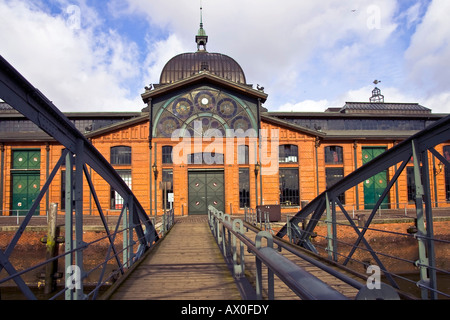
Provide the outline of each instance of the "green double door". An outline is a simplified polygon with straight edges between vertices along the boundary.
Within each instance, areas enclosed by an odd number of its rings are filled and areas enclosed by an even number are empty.
[[[209,204],[213,206],[220,211],[224,211],[225,207],[224,196],[224,171],[190,171],[188,178],[188,215],[206,215]]]
[[[386,170],[379,173],[364,181],[364,204],[365,209],[373,209],[376,203],[379,199],[387,186],[387,172]],[[386,151],[386,147],[363,147],[362,152],[363,164],[365,164]],[[387,195],[380,206],[383,209],[388,209],[389,200]]]
[[[29,211],[40,191],[40,150],[13,150],[11,177],[11,207],[13,216],[17,214],[24,215]],[[39,214],[39,208],[36,208],[35,215]]]

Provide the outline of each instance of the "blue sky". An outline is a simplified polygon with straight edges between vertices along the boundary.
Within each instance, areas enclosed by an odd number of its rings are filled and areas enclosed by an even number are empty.
[[[235,59],[243,68],[249,83],[264,86],[269,97],[265,105],[270,111],[324,111],[327,107],[343,106],[346,101],[368,101],[376,79],[386,102],[417,102],[437,112],[450,112],[450,73],[445,72],[450,63],[450,19],[446,16],[450,9],[450,0],[332,0],[310,1],[286,0],[202,0],[204,27],[209,37],[207,51],[224,53]],[[162,68],[169,59],[177,54],[197,50],[194,40],[199,24],[199,0],[112,0],[108,1],[78,0],[0,0],[0,15],[3,21],[0,25],[0,54],[11,63],[63,111],[140,111],[144,106],[140,96],[146,85],[158,82]]]

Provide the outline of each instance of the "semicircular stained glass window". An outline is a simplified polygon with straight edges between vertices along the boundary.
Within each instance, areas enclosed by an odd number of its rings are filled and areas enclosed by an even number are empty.
[[[199,89],[179,96],[167,104],[158,119],[156,127],[156,136],[163,137],[171,137],[175,130],[185,128],[184,135],[191,136],[217,136],[221,135],[225,138],[226,128],[247,130],[252,128],[252,123],[248,114],[241,104],[230,96],[218,90],[206,89]]]

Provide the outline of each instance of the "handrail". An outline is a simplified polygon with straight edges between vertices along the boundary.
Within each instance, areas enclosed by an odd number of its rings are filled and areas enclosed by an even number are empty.
[[[83,290],[82,280],[88,276],[83,267],[83,252],[87,245],[83,240],[83,175],[86,178],[110,245],[108,249],[107,260],[112,250],[112,255],[117,261],[119,272],[123,275],[125,266],[129,266],[141,257],[160,237],[151,220],[138,200],[129,187],[106,159],[58,108],[0,55],[0,98],[6,102],[34,123],[41,129],[65,147],[62,155],[49,176],[31,208],[27,213],[5,251],[0,250],[0,271],[5,269],[9,275],[28,299],[36,299],[35,295],[21,277],[22,272],[18,272],[11,263],[10,257],[29,222],[59,169],[66,159],[66,185],[75,187],[66,189],[65,251],[66,271],[65,276],[68,281],[75,276],[75,270],[79,270],[75,294],[70,290],[65,289],[67,299],[88,299]],[[114,234],[110,231],[91,179],[87,165],[103,178],[125,201]],[[122,229],[128,232],[123,236],[129,240],[126,244],[123,262],[119,260],[118,255],[119,251],[115,246],[114,242],[121,219],[128,225]],[[132,235],[133,231],[136,235],[138,245],[137,252],[133,250],[134,241]],[[74,161],[75,173],[73,169],[72,161]],[[72,219],[75,210],[74,224]]]
[[[350,260],[359,244],[363,244],[394,287],[398,286],[377,254],[366,239],[365,234],[375,215],[406,166],[413,158],[414,172],[416,214],[417,218],[415,235],[419,245],[419,260],[417,264],[420,269],[421,281],[418,285],[422,288],[422,297],[436,299],[438,294],[437,287],[436,260],[434,242],[432,206],[430,184],[429,152],[448,168],[450,167],[449,161],[436,151],[434,147],[450,139],[450,115],[429,126],[425,129],[386,151],[382,154],[345,177],[315,198],[293,216],[278,232],[277,236],[282,238],[290,232],[296,243],[316,253],[317,250],[310,240],[315,228],[323,215],[326,214],[326,222],[328,226],[327,249],[330,259],[337,261],[337,252],[336,206],[340,209],[358,237],[343,263],[345,266]],[[365,222],[363,228],[357,227],[339,199],[341,194],[380,172],[390,169],[395,166],[395,172]],[[304,228],[300,226],[308,217],[308,222]]]
[[[279,253],[273,247],[273,239],[271,234],[267,231],[262,231],[256,235],[255,243],[243,234],[243,225],[242,220],[236,219],[231,222],[230,216],[224,214],[211,206],[208,209],[209,221],[212,233],[215,237],[224,255],[231,255],[233,260],[234,272],[234,277],[240,277],[244,276],[243,268],[245,264],[242,246],[240,252],[241,254],[239,264],[236,252],[236,239],[239,239],[242,244],[246,246],[248,251],[255,255],[257,264],[256,268],[257,272],[256,281],[256,293],[257,299],[262,299],[262,271],[261,264],[267,265],[269,271],[268,286],[268,293],[269,299],[274,299],[274,284],[273,275],[275,274],[296,294],[303,299],[314,300],[318,299],[323,300],[345,300],[349,299],[336,290],[325,284],[323,281],[309,273],[286,258]],[[263,247],[261,244],[262,238],[266,238],[269,246]],[[228,232],[228,240],[225,238]]]

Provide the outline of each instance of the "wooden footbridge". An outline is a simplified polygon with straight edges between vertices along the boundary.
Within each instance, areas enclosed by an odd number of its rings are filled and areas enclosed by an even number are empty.
[[[266,247],[258,249],[255,240],[258,229],[249,223],[243,224],[241,219],[236,220],[246,231],[242,233],[235,230],[233,235],[232,218],[228,224],[219,213],[210,212],[209,218],[204,216],[178,218],[172,228],[163,241],[155,246],[129,273],[114,285],[103,297],[104,299],[161,300],[205,300],[278,299],[284,300],[297,299],[355,299],[366,283],[365,279],[348,270],[338,268],[334,265],[326,265],[318,262],[314,264],[301,257],[306,254],[311,259],[312,255],[285,242],[286,249],[280,251],[282,244],[276,250]],[[269,232],[263,232],[265,237],[272,238]],[[336,270],[336,275],[330,274],[328,269]]]
[[[183,217],[177,219],[175,224],[167,235],[165,239],[156,245],[141,262],[136,265],[128,276],[114,285],[104,298],[123,300],[216,300],[227,299],[231,300],[240,299],[240,294],[232,275],[210,231],[206,217]]]
[[[277,229],[270,226],[270,219],[248,215],[234,218],[210,207],[205,216],[174,217],[173,210],[162,216],[158,222],[145,211],[134,194],[107,160],[43,94],[33,86],[4,59],[0,56],[0,98],[20,112],[66,148],[52,170],[30,209],[5,248],[0,250],[0,287],[13,283],[27,299],[37,299],[36,290],[26,279],[26,274],[35,273],[43,267],[48,271],[59,259],[64,265],[62,285],[47,298],[73,300],[93,299],[176,300],[301,299],[337,300],[360,299],[430,299],[449,298],[448,288],[439,287],[442,276],[448,277],[448,239],[435,237],[434,220],[429,177],[429,156],[436,158],[448,169],[450,162],[433,147],[450,140],[450,116],[444,118],[399,144],[347,176],[314,199]],[[404,233],[398,232],[394,234],[414,242],[419,260],[391,256],[385,252],[377,252],[366,238],[366,233],[382,231],[371,228],[371,224],[382,202],[412,157],[414,161],[415,193],[415,223]],[[38,206],[64,162],[66,185],[75,187],[65,190],[64,251],[34,265],[26,266],[15,260],[14,253]],[[357,225],[340,201],[339,196],[377,173],[395,167],[395,173],[363,224]],[[91,178],[91,169],[105,180],[125,201],[115,225],[108,225]],[[84,238],[83,189],[86,180],[98,212],[96,215],[104,229],[103,237],[89,242]],[[412,265],[419,271],[419,279],[410,280],[390,271],[386,259],[394,259],[394,263]],[[85,254],[99,242],[106,243],[105,258],[90,270],[86,270]],[[349,268],[349,262],[356,261],[360,249],[371,259],[357,261],[373,273],[360,274]],[[325,224],[327,233],[323,236],[325,254],[321,254],[313,240],[319,224]],[[419,295],[412,296],[405,292],[398,283],[399,279],[410,282],[420,290]],[[343,243],[339,237],[343,233],[355,236],[355,243]],[[52,287],[56,275],[49,271],[45,287]],[[46,241],[48,247],[57,243],[48,233]],[[88,280],[97,275],[96,281],[89,284],[91,291],[87,292]],[[336,218],[338,213],[345,219],[344,224]]]

